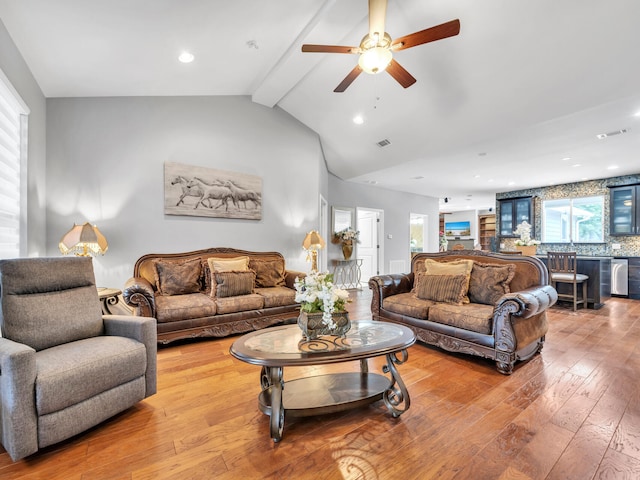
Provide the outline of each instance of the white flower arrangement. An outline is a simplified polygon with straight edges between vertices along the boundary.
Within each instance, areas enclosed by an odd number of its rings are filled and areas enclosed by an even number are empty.
[[[334,238],[336,241],[336,243],[341,243],[351,245],[355,240],[356,244],[359,240],[359,231],[354,230],[350,226],[340,231],[334,233]]]
[[[542,242],[531,238],[531,232],[532,226],[528,222],[524,221],[518,225],[513,233],[521,238],[515,241],[515,245],[520,246],[529,246],[538,245]]]
[[[334,329],[336,325],[332,318],[332,313],[346,311],[349,293],[345,290],[336,287],[333,283],[333,275],[328,273],[313,272],[303,278],[296,278],[294,283],[296,291],[295,301],[301,304],[301,311],[308,313],[312,313],[323,312],[323,324],[329,328]]]

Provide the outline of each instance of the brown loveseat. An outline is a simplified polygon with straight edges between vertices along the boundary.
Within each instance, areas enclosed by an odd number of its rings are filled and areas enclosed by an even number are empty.
[[[136,315],[157,318],[158,342],[164,344],[181,339],[201,337],[220,337],[264,328],[272,325],[295,322],[299,313],[299,304],[295,303],[294,279],[298,276],[305,276],[302,272],[286,271],[284,257],[278,252],[252,252],[228,248],[212,248],[192,252],[168,254],[147,254],[138,259],[134,267],[133,277],[128,280],[123,291],[123,297],[126,303],[134,309]]]
[[[541,350],[548,327],[545,311],[557,301],[557,293],[548,283],[548,272],[544,264],[536,257],[496,254],[477,251],[456,251],[439,253],[421,253],[413,256],[411,273],[383,275],[370,278],[369,285],[373,292],[371,310],[374,319],[403,324],[412,329],[420,341],[451,351],[476,355],[495,360],[499,371],[510,375],[517,360],[527,360]],[[466,268],[463,260],[472,261],[470,271],[465,279],[466,272],[450,272],[451,269]]]

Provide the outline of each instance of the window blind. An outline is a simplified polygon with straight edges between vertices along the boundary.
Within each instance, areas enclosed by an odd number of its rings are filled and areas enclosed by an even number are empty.
[[[0,78],[0,258],[11,258],[20,256],[22,212],[21,203],[21,128],[22,122],[21,117],[23,110],[12,90],[3,79],[3,74]]]

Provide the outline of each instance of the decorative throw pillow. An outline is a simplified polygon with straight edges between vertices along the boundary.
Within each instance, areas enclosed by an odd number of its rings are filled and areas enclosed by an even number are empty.
[[[248,270],[249,258],[248,256],[241,256],[237,257],[224,258],[216,257],[211,257],[207,259],[208,264],[211,272],[218,271],[244,271]]]
[[[473,260],[459,259],[451,261],[445,261],[441,262],[429,259],[425,259],[424,263],[425,269],[425,273],[428,275],[465,275],[467,279],[466,289],[468,289],[469,281],[473,265]],[[469,298],[466,291],[464,293],[463,303],[469,303]]]
[[[470,278],[468,294],[471,302],[476,303],[490,305],[495,305],[501,296],[510,292],[510,283],[514,276],[516,268],[515,264],[495,264],[474,262]]]
[[[463,298],[466,296],[468,280],[466,275],[431,275],[423,273],[418,273],[417,278],[416,295],[420,299],[459,305],[463,304]]]
[[[196,293],[200,291],[201,262],[199,258],[177,262],[158,260],[154,262],[155,268],[155,274],[156,288],[161,295],[178,295],[183,294]]]
[[[458,259],[451,261],[439,261],[428,259],[424,259],[425,273],[433,275],[470,275],[473,265],[473,260]]]
[[[251,259],[249,263],[249,268],[256,272],[256,287],[260,288],[267,287],[285,286],[285,267],[283,259],[267,260]]]
[[[250,294],[254,292],[255,273],[249,269],[245,271],[235,271],[213,272],[212,277],[212,289],[211,296],[219,298],[230,297]]]

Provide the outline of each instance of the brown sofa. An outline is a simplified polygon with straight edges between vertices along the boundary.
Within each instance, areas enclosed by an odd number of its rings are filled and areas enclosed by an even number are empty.
[[[421,253],[413,256],[411,273],[383,275],[370,278],[369,285],[373,292],[371,309],[374,320],[388,321],[406,325],[416,333],[418,340],[454,352],[467,353],[495,360],[499,371],[504,374],[511,374],[516,360],[527,360],[542,349],[548,326],[545,311],[557,301],[557,293],[548,283],[548,271],[544,264],[535,257],[508,255],[465,250],[439,253]],[[450,262],[473,260],[468,280],[467,300],[464,295],[458,296],[460,285],[464,291],[464,281],[457,281],[465,275],[436,275],[426,271],[425,261]],[[442,264],[427,263],[436,274]]]
[[[123,291],[123,298],[127,305],[133,308],[136,315],[156,318],[158,343],[167,344],[176,340],[201,337],[220,337],[259,329],[278,324],[295,323],[299,313],[299,304],[295,303],[294,279],[306,273],[286,270],[283,256],[276,252],[253,252],[227,248],[212,248],[193,252],[166,254],[147,254],[138,259],[134,267],[133,277],[128,280]]]

